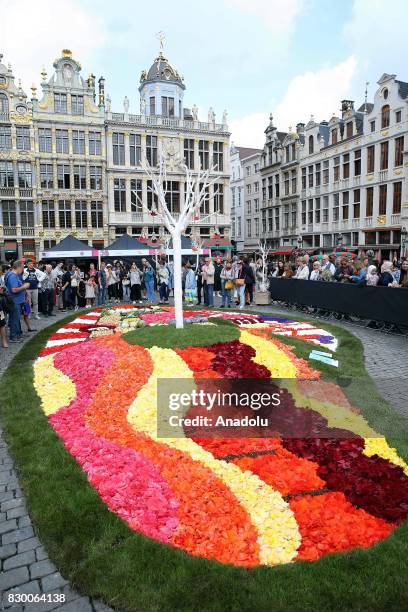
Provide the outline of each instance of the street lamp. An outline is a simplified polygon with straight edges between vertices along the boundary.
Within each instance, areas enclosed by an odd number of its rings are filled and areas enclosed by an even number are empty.
[[[337,236],[337,244],[338,248],[342,248],[341,247],[343,243],[343,237],[342,233],[339,233]]]
[[[299,235],[297,239],[298,248],[300,249],[302,247],[303,239],[301,235]]]
[[[401,256],[402,258],[405,254],[405,249],[407,242],[408,232],[406,228],[407,227],[402,227],[400,234],[401,240]]]

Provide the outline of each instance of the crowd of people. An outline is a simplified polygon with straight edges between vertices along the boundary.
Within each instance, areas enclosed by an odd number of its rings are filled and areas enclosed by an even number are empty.
[[[270,277],[286,279],[290,278],[314,281],[352,283],[360,285],[377,286],[396,288],[408,288],[408,259],[404,258],[400,260],[384,261],[380,264],[367,258],[361,258],[346,256],[338,257],[325,254],[321,256],[311,258],[307,253],[292,262],[278,261],[270,272]]]

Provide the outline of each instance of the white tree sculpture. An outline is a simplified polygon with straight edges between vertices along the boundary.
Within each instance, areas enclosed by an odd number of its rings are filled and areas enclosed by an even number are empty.
[[[270,247],[267,247],[266,243],[259,240],[258,244],[259,254],[261,258],[262,262],[262,280],[259,285],[260,291],[263,292],[267,291],[267,259],[270,251]]]
[[[184,328],[182,289],[182,266],[181,237],[195,216],[199,216],[201,207],[208,197],[208,188],[218,179],[209,177],[215,169],[210,163],[208,169],[204,170],[200,169],[195,173],[189,169],[181,158],[177,158],[177,164],[185,176],[185,193],[184,202],[179,213],[174,213],[170,210],[166,201],[167,187],[167,165],[165,155],[160,154],[157,167],[152,167],[146,161],[141,164],[151,183],[150,191],[152,195],[150,208],[143,203],[137,193],[133,192],[142,210],[155,217],[164,224],[172,239],[174,274],[174,299],[176,328]],[[173,157],[172,162],[172,167],[175,161]],[[201,217],[201,221],[206,220]]]

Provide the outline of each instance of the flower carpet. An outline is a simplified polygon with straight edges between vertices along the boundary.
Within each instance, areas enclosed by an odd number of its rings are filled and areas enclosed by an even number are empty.
[[[50,337],[34,363],[34,384],[47,420],[110,511],[120,517],[131,530],[193,556],[247,568],[317,560],[328,554],[370,547],[389,536],[408,515],[408,466],[381,434],[371,427],[358,407],[351,404],[344,390],[334,381],[324,380],[318,366],[299,356],[283,338],[293,338],[308,345],[337,350],[339,341],[333,334],[310,324],[272,316],[203,310],[184,312],[186,324],[212,330],[220,320],[236,329],[237,339],[181,348],[137,345],[137,334],[174,326],[173,307],[145,308],[126,307],[88,311],[62,327]],[[267,437],[188,437],[160,438],[157,434],[157,381],[163,378],[192,379],[236,379],[244,376],[255,380],[284,379],[283,402]],[[306,424],[312,435],[302,436]],[[131,343],[127,341],[127,334],[133,334]]]

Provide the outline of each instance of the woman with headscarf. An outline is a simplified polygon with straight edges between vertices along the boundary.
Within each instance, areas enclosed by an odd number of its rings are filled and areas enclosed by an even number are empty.
[[[366,278],[366,282],[367,286],[377,286],[379,278],[377,271],[377,266],[373,265],[369,265],[367,271]]]

